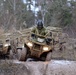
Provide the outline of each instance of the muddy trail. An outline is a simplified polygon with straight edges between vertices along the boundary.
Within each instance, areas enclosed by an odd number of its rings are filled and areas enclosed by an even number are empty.
[[[76,66],[76,61],[71,61],[57,60],[52,60],[49,62],[40,62],[42,61],[34,62],[35,61],[29,62],[22,62],[15,60],[0,60],[0,75],[75,75],[76,73],[76,68],[75,70]]]

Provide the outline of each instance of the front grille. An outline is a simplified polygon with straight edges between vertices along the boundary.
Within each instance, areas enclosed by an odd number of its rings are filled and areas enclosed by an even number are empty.
[[[35,50],[39,50],[40,52],[40,47],[42,47],[38,44],[34,44],[34,48]]]

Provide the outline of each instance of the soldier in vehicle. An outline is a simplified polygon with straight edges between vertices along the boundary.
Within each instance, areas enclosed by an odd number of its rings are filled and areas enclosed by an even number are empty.
[[[46,29],[43,25],[42,19],[41,21],[40,19],[37,23],[37,26],[34,28],[33,28],[32,32],[39,35],[45,36],[47,33]]]
[[[32,34],[31,35],[34,39],[36,37],[35,34],[43,36],[46,36],[44,37],[48,36],[48,32],[44,26],[42,20],[38,20],[37,25],[36,27],[32,29]],[[47,44],[48,43],[52,40],[48,39],[45,39]],[[52,35],[51,33],[50,37]],[[33,35],[33,33],[34,33],[34,34]]]

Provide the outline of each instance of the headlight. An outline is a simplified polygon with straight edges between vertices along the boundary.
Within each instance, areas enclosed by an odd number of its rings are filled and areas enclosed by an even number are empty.
[[[47,47],[43,47],[44,52],[45,51],[48,51],[50,49]]]
[[[11,44],[5,44],[4,46],[6,47],[10,45]]]
[[[28,42],[27,45],[31,47],[34,45],[30,42]]]
[[[6,47],[10,45],[6,44],[4,46]]]
[[[24,48],[24,45],[22,45],[22,48]]]

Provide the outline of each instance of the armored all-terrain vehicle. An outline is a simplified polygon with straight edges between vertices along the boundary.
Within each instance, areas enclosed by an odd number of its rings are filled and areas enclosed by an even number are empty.
[[[17,50],[19,54],[19,60],[22,61],[26,60],[27,58],[32,57],[37,58],[41,60],[49,60],[47,61],[51,60],[51,53],[53,49],[53,44],[54,46],[53,42],[53,38],[51,37],[45,37],[40,35],[34,34],[32,34],[36,37],[32,37],[31,35],[26,38],[24,42],[25,42],[23,47],[21,50],[18,46]],[[20,50],[19,51],[19,49],[20,49]]]

